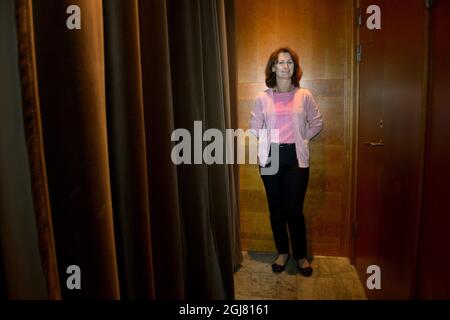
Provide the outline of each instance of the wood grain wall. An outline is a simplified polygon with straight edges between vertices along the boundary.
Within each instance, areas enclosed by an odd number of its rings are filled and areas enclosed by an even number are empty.
[[[323,255],[348,256],[351,219],[350,215],[351,147],[353,92],[352,87],[353,75],[353,0],[236,0],[238,68],[239,128],[247,129],[251,110],[257,92],[267,89],[264,82],[264,69],[270,53],[280,46],[288,46],[297,51],[304,74],[300,85],[311,90],[317,101],[324,119],[324,131],[311,142],[311,171],[309,187],[307,192],[304,211],[307,225],[310,254]],[[241,234],[243,250],[268,251],[275,251],[270,226],[266,196],[257,165],[241,165],[240,184]]]

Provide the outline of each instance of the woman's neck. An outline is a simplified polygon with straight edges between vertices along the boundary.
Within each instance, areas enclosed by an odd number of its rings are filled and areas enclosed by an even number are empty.
[[[290,79],[289,80],[283,81],[277,81],[277,85],[274,87],[274,91],[279,93],[288,92],[292,91],[294,88]]]

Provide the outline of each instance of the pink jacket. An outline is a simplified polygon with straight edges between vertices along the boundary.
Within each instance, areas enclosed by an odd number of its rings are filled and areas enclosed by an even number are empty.
[[[323,120],[316,102],[312,94],[308,89],[300,88],[296,88],[294,98],[294,107],[293,120],[295,135],[296,152],[299,166],[304,168],[309,167],[309,141],[319,133],[323,127]],[[251,118],[249,122],[250,131],[258,137],[258,151],[259,165],[264,166],[268,161],[268,157],[271,139],[270,138],[275,133],[270,131],[273,129],[274,117],[273,89],[270,88],[257,95],[256,100],[251,112]]]

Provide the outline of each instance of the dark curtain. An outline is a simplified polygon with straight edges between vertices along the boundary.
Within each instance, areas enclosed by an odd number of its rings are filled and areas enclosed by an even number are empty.
[[[47,269],[48,261],[56,261],[52,255],[51,242],[46,242],[45,236],[49,234],[45,229],[46,224],[41,220],[44,228],[39,234],[35,226],[41,213],[47,209],[45,198],[36,199],[33,209],[32,178],[35,186],[42,182],[36,175],[32,176],[30,172],[29,159],[37,157],[33,163],[37,173],[41,158],[30,150],[27,155],[26,141],[33,142],[33,134],[28,126],[26,137],[24,120],[30,126],[29,115],[22,116],[22,104],[31,102],[27,94],[22,101],[20,86],[18,51],[19,50],[17,36],[21,36],[21,28],[16,33],[14,0],[0,1],[0,175],[0,250],[2,267],[0,268],[3,285],[1,289],[3,295],[20,299],[43,298],[47,297],[47,288],[52,287],[51,283],[46,284],[45,279],[52,281],[51,269]],[[26,39],[22,43],[22,49],[28,45]],[[57,286],[48,291],[59,291]],[[44,273],[43,267],[48,273],[48,277]],[[17,13],[21,16],[25,11]],[[24,24],[28,20],[24,17]],[[45,192],[46,186],[41,189]],[[40,237],[38,242],[38,233]]]
[[[107,116],[112,194],[114,212],[116,224],[116,242],[118,249],[121,296],[129,298],[146,297],[154,297],[150,225],[147,174],[147,164],[145,130],[140,57],[138,5],[136,1],[109,0],[104,2],[104,17],[105,43]]]
[[[227,57],[227,59],[222,59],[222,69],[224,73],[225,117],[227,128],[238,128],[238,124],[237,99],[238,95],[237,90],[238,77],[237,70],[236,52],[237,52],[235,35],[237,31],[235,28],[235,0],[230,0],[219,3],[221,10],[225,10],[225,15],[219,15],[221,30],[220,34],[221,42],[222,57]],[[229,189],[230,203],[232,212],[231,214],[232,220],[231,224],[232,232],[233,267],[236,271],[243,259],[241,250],[240,235],[239,192],[240,188],[239,183],[240,179],[239,174],[239,165],[235,162],[228,171],[230,191]],[[237,154],[237,144],[234,144],[234,154]]]
[[[4,233],[3,225],[20,227],[11,217],[18,208],[27,216],[30,240],[26,244],[34,253],[34,283],[39,288],[23,288],[24,293],[14,291],[21,283],[7,282],[7,295],[11,298],[29,297],[59,299],[95,298],[108,299],[230,299],[234,297],[233,270],[240,262],[237,165],[173,165],[171,158],[171,132],[177,128],[186,128],[193,134],[193,121],[202,121],[203,129],[216,128],[225,133],[225,128],[236,128],[236,85],[234,31],[234,2],[226,0],[141,1],[135,0],[16,0],[17,52],[1,58],[1,63],[20,61],[20,69],[8,72],[16,77],[16,97],[1,97],[8,105],[15,128],[24,138],[16,144],[23,149],[14,156],[23,159],[14,167],[25,178],[15,195],[28,199],[28,209],[24,210],[17,197],[1,207],[1,238],[5,279],[19,279],[22,275],[10,271],[13,264],[28,263],[24,259],[12,258],[10,241],[24,246],[23,241]],[[66,8],[75,4],[81,8],[81,30],[68,30]],[[82,290],[69,290],[66,285],[70,265],[80,266]],[[7,166],[2,164],[1,187],[7,183]],[[9,190],[0,187],[0,199],[8,197]],[[10,14],[9,27],[14,20]],[[11,128],[9,143],[13,140]]]

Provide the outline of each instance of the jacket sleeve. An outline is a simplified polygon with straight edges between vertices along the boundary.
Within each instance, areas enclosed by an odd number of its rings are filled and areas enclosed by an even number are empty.
[[[251,117],[249,123],[249,128],[251,133],[258,137],[259,137],[259,129],[261,129],[265,127],[265,123],[263,111],[263,103],[260,97],[258,96],[255,101],[255,102],[251,111]]]
[[[323,128],[323,120],[317,104],[312,94],[310,92],[306,97],[306,117],[307,125],[306,134],[306,138],[308,141],[315,137]]]

